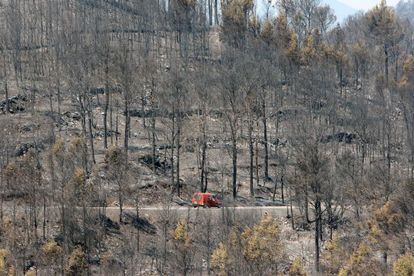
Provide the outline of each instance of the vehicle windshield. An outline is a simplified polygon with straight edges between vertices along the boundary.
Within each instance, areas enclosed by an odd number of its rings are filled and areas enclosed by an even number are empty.
[[[212,196],[214,197],[212,198],[219,200],[221,200],[221,195],[220,194],[216,194]]]

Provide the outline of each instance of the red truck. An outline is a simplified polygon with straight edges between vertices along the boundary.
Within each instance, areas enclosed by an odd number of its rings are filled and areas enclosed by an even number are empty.
[[[214,195],[211,193],[206,193],[196,192],[193,196],[192,201],[192,205],[195,207],[206,207],[210,208],[212,207],[216,207],[220,208],[222,203],[220,199],[215,195]]]

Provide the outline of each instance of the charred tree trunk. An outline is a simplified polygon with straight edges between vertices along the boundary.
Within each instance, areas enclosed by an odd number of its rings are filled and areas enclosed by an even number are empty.
[[[176,183],[177,195],[180,197],[181,190],[180,189],[180,152],[181,134],[181,119],[182,121],[181,115],[182,114],[178,113],[177,120],[177,149],[176,153],[177,157],[176,166],[177,164],[176,173]]]
[[[215,1],[214,4],[214,15],[215,15],[214,17],[215,25],[218,25],[219,24],[218,15],[218,0],[213,0]]]
[[[154,173],[156,173],[156,164],[155,166],[156,160],[155,162],[156,156],[156,136],[155,132],[156,122],[155,116],[153,113],[151,120],[151,128],[152,146],[152,168]]]
[[[173,194],[174,193],[175,187],[175,179],[174,160],[174,156],[175,138],[175,109],[173,106],[173,110],[172,114],[173,114],[172,120],[171,139],[171,155],[170,159],[171,165],[171,186],[173,190]]]
[[[207,148],[207,137],[206,133],[207,129],[207,118],[206,109],[204,105],[202,112],[202,123],[201,128],[202,134],[202,138],[201,144],[202,142],[201,149],[201,161],[200,168],[201,166],[200,181],[200,191],[202,192],[206,192],[207,190],[207,183],[206,168]]]
[[[151,111],[151,130],[152,150],[152,168],[154,173],[156,173],[156,167],[155,163],[156,155],[156,119],[155,110],[154,106],[155,106],[154,94],[155,82],[153,78],[152,83],[153,90],[152,88],[150,97]]]
[[[204,140],[202,146],[202,153],[201,168],[200,183],[201,187],[200,191],[205,192],[207,191],[207,185],[203,185],[206,180],[206,158],[207,144],[205,140],[205,138],[203,138]],[[205,137],[205,133],[203,136]]]
[[[125,124],[124,143],[124,149],[126,156],[126,160],[128,160],[128,155],[129,141],[130,123],[129,104],[128,98],[127,100],[125,97],[124,102],[124,108],[125,120]]]
[[[109,64],[108,57],[109,53],[107,53],[107,56],[105,60],[105,96],[104,115],[103,119],[104,129],[104,148],[107,149],[108,147],[108,137],[107,139],[108,131],[108,124],[107,120],[108,118],[109,100],[110,102],[109,93],[109,86],[108,82],[109,76]],[[112,128],[111,130],[111,136],[112,134]]]
[[[260,186],[259,169],[259,146],[258,144],[259,140],[259,136],[258,132],[256,132],[255,139],[255,166],[256,182],[256,186],[258,187]],[[259,119],[258,121],[257,119],[256,124],[257,129],[259,129]]]
[[[389,86],[389,51],[387,43],[386,45],[385,43],[384,48],[385,61],[384,63],[385,79],[387,89]]]
[[[121,182],[119,185],[118,202],[119,200],[119,222],[122,223],[123,221],[123,187],[122,189],[123,185]]]
[[[42,232],[42,236],[43,240],[46,240],[46,221],[47,223],[46,214],[46,195],[44,191],[43,192],[43,215]]]
[[[263,116],[263,129],[264,141],[265,157],[265,161],[264,159],[265,166],[264,170],[265,178],[266,182],[269,178],[269,160],[268,141],[267,124],[266,105],[265,100],[264,98],[262,102]]]
[[[253,115],[249,114],[249,127],[248,131],[249,139],[249,156],[250,160],[249,171],[250,191],[250,195],[253,199],[254,195],[254,150],[253,131],[253,123],[252,116]]]
[[[208,11],[209,25],[212,26],[213,24],[213,17],[212,0],[208,0]]]
[[[233,198],[236,199],[237,195],[237,152],[237,144],[236,133],[234,133],[232,135],[232,167],[233,165],[232,174],[232,190]],[[232,130],[232,132],[236,131],[234,130]]]
[[[9,100],[8,102],[9,97],[8,86],[7,81],[6,79],[4,84],[5,94],[5,113],[8,113],[10,109],[9,104]]]
[[[89,107],[88,112],[88,121],[89,135],[89,139],[91,150],[91,155],[93,164],[96,164],[95,154],[94,147],[94,143],[92,123],[92,114]]]
[[[320,249],[321,235],[322,235],[321,231],[322,227],[321,222],[321,217],[322,213],[321,208],[321,202],[318,196],[315,202],[315,238],[315,266],[316,272],[320,272]]]
[[[5,100],[5,108],[4,113],[8,113],[9,111],[9,104],[8,100],[9,96],[8,85],[8,80],[6,62],[6,57],[4,52],[2,50],[3,58],[3,74],[4,82]]]

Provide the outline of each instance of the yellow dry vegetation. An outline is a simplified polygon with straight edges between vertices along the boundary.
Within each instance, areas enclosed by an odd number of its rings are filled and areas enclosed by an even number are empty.
[[[86,143],[84,139],[80,137],[79,137],[72,140],[69,148],[69,152],[70,152],[73,154],[79,153],[85,151],[87,146],[86,147]]]
[[[405,221],[403,216],[398,212],[394,208],[392,202],[388,202],[380,208],[375,211],[373,218],[368,224],[370,230],[370,234],[369,238],[373,245],[378,246],[383,250],[387,250],[389,246],[387,244],[392,243],[391,237],[392,238],[398,234],[404,226]]]
[[[10,179],[11,177],[15,176],[15,175],[17,171],[17,167],[15,163],[11,163],[7,165],[4,170],[4,175],[5,173],[6,178]]]
[[[83,169],[79,168],[76,168],[73,177],[73,181],[77,188],[78,187],[83,187],[86,179],[86,173]]]
[[[219,243],[218,247],[213,252],[211,261],[212,269],[216,271],[217,275],[222,276],[228,275],[227,274],[227,270],[230,266],[231,264],[228,251],[226,247],[223,243]]]
[[[272,41],[273,33],[273,26],[271,21],[266,19],[263,23],[263,26],[261,30],[261,36],[263,40],[269,43]]]
[[[322,257],[325,269],[325,270],[331,274],[337,274],[340,269],[343,265],[344,261],[344,251],[342,247],[340,246],[339,239],[335,236],[332,240],[328,241],[323,252]]]
[[[240,251],[242,254],[242,258],[248,266],[257,269],[256,273],[267,273],[274,272],[280,262],[283,258],[284,248],[280,238],[280,229],[275,219],[270,215],[265,215],[258,224],[252,227],[248,227],[240,234],[237,229],[232,229],[229,235],[227,243],[220,243],[214,251],[212,255],[212,267],[218,275],[227,275],[229,271],[236,269],[233,265],[239,263],[240,259]]]
[[[196,3],[197,5],[197,0],[177,0],[178,3],[185,7],[195,7]]]
[[[397,20],[395,12],[393,8],[387,5],[386,0],[381,0],[381,2],[371,10],[367,14],[368,25],[372,33],[378,36],[383,36],[384,39],[391,39],[386,36],[391,36]]]
[[[10,253],[6,250],[2,249],[0,249],[0,271],[1,275],[4,275],[5,272],[7,267],[6,264],[6,258],[9,254]]]
[[[50,241],[49,241],[42,246],[42,252],[45,256],[46,257],[50,258],[58,256],[61,254],[62,254],[63,250],[61,246],[59,246],[57,242],[52,240]]]
[[[375,262],[372,253],[372,249],[365,243],[363,241],[353,253],[347,262],[346,266],[339,271],[338,276],[371,275],[377,275],[381,272],[378,270],[380,266]]]
[[[36,276],[37,274],[35,270],[30,270],[24,274],[26,275],[24,276]]]
[[[306,276],[308,275],[305,270],[302,262],[300,258],[295,258],[295,259],[290,267],[289,272],[289,276]]]
[[[111,147],[106,151],[105,156],[105,162],[111,165],[119,165],[123,163],[124,157],[123,153],[121,149],[117,147]]]
[[[292,32],[290,37],[288,46],[287,53],[288,57],[295,61],[298,61],[299,57],[299,56],[298,37],[296,33]]]
[[[403,75],[398,84],[398,85],[401,90],[413,88],[414,78],[414,57],[410,55],[405,60],[403,66]]]
[[[12,276],[16,275],[16,272],[14,266],[10,265],[7,260],[10,256],[10,252],[9,251],[4,249],[0,249],[0,276]]]
[[[252,0],[230,0],[228,1],[222,1],[222,5],[223,9],[222,8],[223,17],[227,19],[232,21],[234,24],[243,25],[245,20],[245,16],[248,11],[252,9],[254,5],[254,1]]]
[[[414,275],[414,256],[411,254],[407,254],[403,256],[402,256],[394,263],[393,270],[395,276],[410,276]]]
[[[178,222],[177,226],[174,231],[174,235],[173,237],[175,241],[182,245],[186,247],[188,247],[191,245],[192,241],[187,229],[187,225],[185,221],[181,221],[179,222]]]
[[[65,274],[73,276],[78,275],[82,275],[87,268],[87,263],[86,256],[81,247],[76,247],[72,252],[69,257],[67,263],[65,267]]]
[[[61,139],[57,139],[52,148],[52,151],[54,155],[62,154],[64,152],[65,148],[65,144],[63,140]]]
[[[275,220],[271,215],[266,215],[261,219],[260,223],[252,228],[248,228],[243,232],[241,236],[242,240],[243,252],[244,256],[248,261],[259,264],[268,264],[278,262],[281,256],[282,248],[280,237],[280,230]]]

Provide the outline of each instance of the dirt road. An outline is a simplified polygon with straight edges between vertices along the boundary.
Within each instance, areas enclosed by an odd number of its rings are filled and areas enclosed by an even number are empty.
[[[139,211],[140,216],[147,217],[155,217],[159,216],[168,215],[179,218],[192,217],[211,215],[213,217],[218,217],[223,214],[232,214],[236,217],[245,216],[261,217],[266,213],[270,214],[274,217],[287,217],[287,206],[267,207],[258,206],[246,207],[234,207],[212,208],[203,208],[183,207],[179,207],[173,206],[171,207],[148,207],[140,208]],[[119,207],[106,207],[106,214],[108,217],[115,218],[119,216]],[[124,208],[124,212],[131,212],[136,213],[136,208]]]
[[[240,220],[247,219],[259,220],[266,212],[276,218],[285,218],[288,214],[288,206],[262,206],[240,207],[205,208],[200,208],[176,206],[170,206],[168,207],[143,207],[138,210],[140,217],[146,218],[152,221],[156,221],[163,217],[165,218],[180,219],[188,218],[192,220],[204,217],[208,217],[218,219],[226,217]],[[118,221],[120,211],[119,207],[114,207],[106,207],[105,209],[97,207],[87,207],[88,212],[98,214],[100,211],[113,220]],[[46,208],[47,217],[52,218],[59,218],[61,210],[59,206],[50,206]],[[29,210],[19,205],[14,211],[18,214],[23,214],[28,212]],[[137,210],[132,207],[124,207],[123,210],[124,213],[136,214]],[[13,208],[6,208],[3,208],[4,215],[12,217],[13,212]],[[37,214],[40,220],[43,216],[43,208],[39,207],[37,210]],[[81,211],[81,206],[76,208]],[[294,207],[294,212],[296,212]]]

